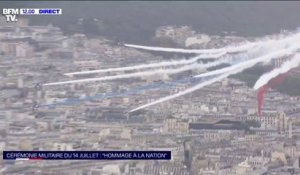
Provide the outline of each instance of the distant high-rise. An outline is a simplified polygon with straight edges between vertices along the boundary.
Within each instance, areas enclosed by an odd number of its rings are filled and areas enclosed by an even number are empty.
[[[289,134],[288,135],[290,139],[293,137],[293,130],[292,125],[292,121],[287,122],[290,124],[288,124]]]
[[[18,77],[18,81],[17,84],[18,88],[23,88],[24,86],[24,84],[23,77],[19,76],[21,77]]]
[[[193,156],[191,155],[193,155],[192,151],[193,153],[191,142],[190,140],[186,140],[185,142],[184,140],[184,164],[188,170],[191,170],[192,160],[193,160]]]

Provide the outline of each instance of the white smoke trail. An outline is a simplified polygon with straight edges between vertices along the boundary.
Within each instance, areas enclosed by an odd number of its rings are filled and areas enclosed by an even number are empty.
[[[98,78],[89,78],[77,80],[72,80],[68,81],[49,83],[43,85],[45,86],[56,85],[71,84],[75,83],[92,82],[100,81],[111,80],[120,79],[137,77],[150,76],[150,75],[161,74],[165,73],[168,74],[173,74],[193,69],[198,69],[202,67],[198,64],[193,64],[191,65],[190,65],[175,69],[163,69],[152,71],[148,71],[140,72],[125,74],[111,76],[107,76]]]
[[[250,60],[231,66],[227,68],[226,69],[226,73],[207,81],[198,84],[192,87],[173,95],[167,96],[150,103],[141,106],[131,110],[128,112],[132,112],[151,106],[170,100],[181,96],[195,91],[209,85],[221,80],[231,75],[241,72],[246,69],[251,67],[258,63],[263,62],[267,60],[271,61],[272,59],[291,54],[296,51],[299,47],[298,45],[297,47],[289,48],[290,49],[285,49],[263,56]]]
[[[140,69],[151,68],[169,66],[175,66],[179,65],[190,64],[195,62],[201,59],[215,59],[220,57],[226,54],[227,53],[224,52],[216,54],[211,54],[199,55],[188,60],[185,59],[181,60],[166,61],[157,63],[144,64],[132,66],[115,68],[103,69],[87,71],[83,71],[77,72],[67,73],[63,75],[70,75],[89,74],[98,73],[113,72],[124,71]]]
[[[285,73],[294,68],[298,67],[300,64],[300,54],[298,54],[294,56],[293,57],[291,60],[285,62],[281,67],[273,69],[273,70],[269,72],[262,75],[256,82],[254,86],[255,91],[256,90],[265,85],[272,79],[276,77],[281,74]]]
[[[163,69],[152,71],[137,72],[133,73],[117,75],[112,76],[108,76],[97,78],[90,78],[77,80],[73,80],[60,82],[48,83],[44,84],[44,86],[60,85],[67,84],[79,83],[88,82],[102,81],[119,79],[132,78],[137,77],[141,77],[154,75],[159,74],[174,74],[189,70],[204,68],[207,68],[211,67],[216,66],[225,62],[227,61],[225,60],[220,60],[218,61],[212,62],[205,64],[197,64],[199,63],[184,66],[179,68],[173,69]]]
[[[220,74],[225,73],[232,70],[235,65],[234,65],[227,67],[211,71],[207,72],[197,75],[193,76],[196,78],[200,78],[210,76],[216,75]],[[244,54],[240,56],[244,59],[241,60],[249,60],[249,56],[248,54]],[[229,60],[228,62],[230,62]]]
[[[269,45],[267,45],[264,52],[268,53],[271,52],[275,53],[280,53],[280,51],[278,52],[278,50],[283,49],[290,47],[293,43],[295,43],[299,42],[300,38],[300,35],[298,34],[296,35],[293,36],[295,37],[288,37],[280,41],[282,42],[278,43],[273,43]],[[197,75],[193,77],[199,78],[209,76],[216,75],[227,72],[236,68],[233,66],[229,66],[231,67],[227,67],[213,71],[208,72],[198,75]],[[247,53],[241,53],[243,54],[238,55],[245,60],[246,60],[250,59],[250,55]],[[271,60],[269,59],[265,59],[265,60],[261,62],[265,64],[267,63]],[[291,47],[290,49],[294,51],[295,51],[299,48],[295,47]]]
[[[261,50],[262,53],[266,50],[270,51],[279,49],[291,43],[291,40],[296,39],[300,35],[296,33],[289,36],[282,36],[280,37],[278,36],[277,40],[273,39],[266,39],[256,42],[246,44],[238,46],[231,46],[226,48],[214,49],[205,49],[200,51],[210,51],[206,54],[197,56],[192,58],[193,59],[185,60],[178,60],[168,61],[157,63],[144,64],[140,65],[132,66],[117,68],[102,69],[98,70],[86,71],[67,73],[64,75],[69,75],[90,74],[97,73],[110,72],[125,71],[138,69],[151,68],[168,66],[172,66],[188,64],[193,63],[200,59],[215,59],[221,57],[226,54],[229,53],[237,51],[245,50],[251,51],[257,51]],[[253,46],[249,47],[249,44]],[[212,51],[213,52],[209,54],[208,53]],[[135,45],[129,45],[132,46],[137,46]],[[255,46],[260,46],[258,47],[253,47]],[[216,51],[216,53],[212,53],[215,51]],[[252,49],[250,50],[249,49],[252,47]],[[145,46],[140,46],[143,47]]]
[[[181,96],[192,92],[209,85],[221,80],[229,76],[230,74],[228,73],[226,74],[224,74],[212,79],[196,85],[197,86],[194,86],[178,93],[170,96],[167,96],[163,98],[159,99],[155,101],[141,106],[131,110],[128,112],[132,112],[148,107],[164,102]]]
[[[222,52],[231,53],[245,51],[257,45],[259,43],[251,43],[247,42],[246,44],[242,44],[239,46],[233,46],[225,48],[211,49],[200,49],[202,50],[196,49],[189,49],[171,48],[158,47],[146,46],[129,44],[125,44],[125,46],[139,49],[155,51],[171,52],[182,53],[190,53],[203,54],[214,53],[218,53]]]
[[[273,38],[266,38],[259,40],[261,41],[250,42],[246,42],[241,44],[228,46],[227,47],[211,49],[190,49],[172,48],[156,47],[137,45],[129,44],[125,44],[125,46],[139,49],[155,51],[171,52],[184,53],[196,53],[200,54],[215,53],[223,52],[228,53],[232,53],[246,51],[256,46],[261,47],[261,46],[265,46],[272,43],[279,43],[286,40],[288,38],[295,38],[298,34],[299,36],[299,32],[287,35],[278,35],[275,39]]]

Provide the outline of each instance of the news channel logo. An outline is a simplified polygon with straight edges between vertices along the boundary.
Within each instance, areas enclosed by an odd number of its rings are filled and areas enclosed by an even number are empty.
[[[2,13],[2,14],[6,19],[7,22],[17,22],[18,20],[18,18],[16,18],[20,15],[61,15],[62,13],[62,9],[60,8],[3,8]]]

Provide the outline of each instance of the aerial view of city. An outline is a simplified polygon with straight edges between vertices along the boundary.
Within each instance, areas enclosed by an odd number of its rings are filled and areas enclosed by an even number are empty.
[[[0,145],[3,158],[0,161],[0,175],[258,175],[287,175],[300,174],[300,11],[300,2],[260,1],[197,1],[121,1],[117,2],[101,1],[35,1],[29,2],[1,1],[2,15],[0,21]],[[170,160],[119,159],[109,160],[5,160],[3,151],[171,151]]]

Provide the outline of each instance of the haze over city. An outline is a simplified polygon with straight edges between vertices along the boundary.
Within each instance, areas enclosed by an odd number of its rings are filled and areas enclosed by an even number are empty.
[[[235,1],[225,2],[193,1],[149,2],[127,1],[121,2],[82,1],[74,2],[7,2],[0,2],[1,8],[58,8],[62,10],[62,15],[18,15],[18,22],[7,22],[5,16],[0,17],[0,90],[0,147],[2,151],[158,151],[171,151],[171,160],[84,160],[20,161],[0,160],[0,174],[59,174],[102,175],[255,175],[300,174],[299,162],[300,112],[300,57],[299,53],[300,29],[300,2],[241,2]]]

